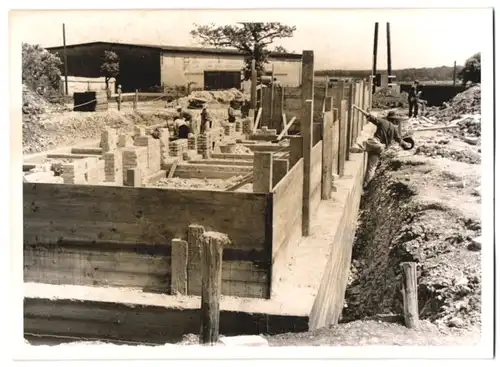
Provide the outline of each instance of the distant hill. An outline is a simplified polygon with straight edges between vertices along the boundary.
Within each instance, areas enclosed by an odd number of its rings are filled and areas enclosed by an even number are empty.
[[[453,67],[447,66],[440,66],[442,67],[426,68],[413,68],[393,70],[392,74],[396,76],[396,82],[410,82],[416,79],[420,81],[449,81],[453,80]],[[371,74],[371,70],[339,70],[332,69],[330,70],[318,70],[314,73],[316,77],[323,77],[327,75],[330,77],[366,77]],[[457,75],[464,66],[457,66]]]

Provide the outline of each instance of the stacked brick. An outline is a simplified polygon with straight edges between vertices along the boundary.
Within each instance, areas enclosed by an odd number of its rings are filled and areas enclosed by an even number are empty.
[[[203,134],[199,136],[198,141],[198,145],[197,149],[198,153],[202,155],[202,157],[206,159],[210,156],[210,152],[212,143],[212,138],[211,140],[212,135],[208,133],[209,134]]]
[[[256,133],[258,135],[275,135],[277,134],[277,130],[275,129],[268,129],[268,127],[267,126],[263,126],[262,128],[257,130]]]
[[[99,158],[97,157],[90,157],[85,159],[84,158],[85,170],[86,171],[84,174],[86,181],[87,184],[95,185],[98,184],[99,180],[98,167]]]
[[[124,148],[122,158],[123,156],[123,183],[127,185],[127,171],[130,169],[136,169],[141,171],[141,175],[147,171],[148,167],[148,147],[139,147],[135,146],[137,147]]]
[[[235,131],[235,124],[229,123],[224,126],[224,133],[226,136],[230,136],[234,135]]]
[[[141,171],[144,173],[154,173],[160,171],[161,159],[160,140],[155,139],[151,136],[137,136],[134,141],[134,145],[138,147],[146,147],[147,151],[147,166]]]
[[[241,119],[237,119],[235,123],[235,132],[239,133],[242,132],[242,121]]]
[[[167,164],[168,158],[170,153],[169,148],[170,144],[169,141],[170,133],[168,129],[164,128],[165,129],[160,129],[160,131],[161,135],[159,140],[160,144],[160,149],[161,163],[162,165]]]
[[[104,159],[99,159],[97,163],[97,180],[98,182],[102,182],[105,181],[105,163]]]
[[[252,123],[251,119],[247,118],[242,121],[242,130],[243,134],[252,134]]]
[[[118,140],[117,133],[115,129],[109,128],[103,131],[101,135],[101,141],[100,145],[102,149],[103,153],[104,153],[115,150],[117,146]]]
[[[169,147],[169,155],[172,157],[182,157],[184,152],[188,151],[188,139],[179,139],[174,141],[170,142]]]
[[[68,163],[62,164],[63,172],[61,176],[63,179],[65,184],[87,184],[88,170],[87,159],[76,159],[75,161]]]
[[[188,137],[188,149],[191,150],[197,150],[197,136],[194,134],[189,134]]]
[[[111,182],[121,184],[123,183],[123,163],[122,150],[118,149],[113,152],[108,152],[103,155],[104,165],[104,170],[105,182]]]

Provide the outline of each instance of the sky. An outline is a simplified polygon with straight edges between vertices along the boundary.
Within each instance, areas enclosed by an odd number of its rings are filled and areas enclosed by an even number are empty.
[[[454,60],[459,65],[463,65],[468,57],[489,47],[482,42],[485,34],[492,31],[492,20],[491,9],[423,9],[388,10],[382,9],[360,10],[323,9],[307,10],[267,10],[135,10],[121,11],[117,10],[79,11],[16,11],[9,14],[10,33],[17,40],[46,47],[63,45],[61,24],[65,23],[67,44],[97,41],[185,46],[201,46],[188,34],[195,24],[232,24],[242,21],[276,21],[298,27],[293,37],[275,42],[292,51],[300,54],[303,50],[314,50],[315,69],[372,69],[374,23],[379,21],[379,33],[377,70],[387,70],[386,22],[390,22],[392,63],[393,69],[420,67],[453,66]]]

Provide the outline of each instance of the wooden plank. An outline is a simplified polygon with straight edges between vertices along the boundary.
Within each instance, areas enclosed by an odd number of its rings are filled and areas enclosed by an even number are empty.
[[[357,85],[349,84],[349,89],[347,97],[347,135],[345,151],[345,159],[349,161],[350,155],[350,148],[352,145],[352,143],[355,139],[355,132],[357,129],[357,121],[354,116],[354,112],[352,106],[356,97],[358,90]]]
[[[262,112],[262,107],[259,107],[259,108],[256,119],[254,125],[253,129],[253,133],[255,133],[257,131],[259,123],[261,118]]]
[[[201,237],[205,232],[204,226],[192,224],[188,228],[187,236],[188,250],[187,282],[187,294],[192,295],[201,295],[201,282],[199,281],[201,278],[201,245],[202,247]]]
[[[207,232],[202,235],[202,255],[201,253],[202,269],[201,321],[200,344],[214,345],[218,342],[219,336],[220,308],[222,265],[222,260],[223,248],[230,241],[225,234],[214,232]]]
[[[332,173],[336,175],[338,174],[338,161],[339,155],[338,157],[339,149],[339,116],[338,109],[334,107],[333,112],[333,121],[334,119],[333,128],[333,164]]]
[[[290,150],[289,159],[289,166],[290,168],[294,166],[303,156],[302,152],[303,146],[302,141],[302,137],[300,136],[292,136],[290,137],[290,141],[289,152]]]
[[[187,295],[188,289],[188,276],[187,272],[188,264],[188,242],[180,239],[173,239],[171,243],[172,243],[171,258],[171,274],[172,272],[171,281],[171,294],[176,294]]]
[[[272,176],[273,172],[273,157],[272,153],[268,152],[256,152],[254,157],[253,176],[253,192],[259,192],[266,193],[272,191],[273,184],[273,180]]]
[[[284,128],[283,130],[278,136],[276,140],[278,141],[282,139],[284,135],[288,132],[289,128],[292,126],[296,119],[295,115],[290,121]]]
[[[322,141],[319,141],[313,148],[311,154],[311,176],[310,180],[311,184],[310,199],[310,206],[311,216],[314,214],[321,200],[322,176]]]
[[[333,175],[333,135],[334,131],[333,128],[334,120],[333,111],[325,112],[323,119],[323,133],[322,168],[322,183],[321,200],[327,200],[331,199],[331,196],[333,180],[332,173]],[[326,97],[329,98],[331,102],[331,97]]]
[[[311,228],[311,212],[310,208],[311,178],[311,157],[313,132],[314,84],[314,55],[313,51],[303,51],[302,58],[302,74],[301,91],[302,109],[300,117],[302,141],[303,145],[304,173],[303,177],[304,187],[303,191],[302,228],[302,232],[304,236],[309,236]]]
[[[174,175],[176,169],[179,163],[179,159],[175,159],[170,168],[169,172],[167,176],[167,178],[172,178]]]
[[[341,106],[339,116],[339,145],[338,174],[341,178],[344,176],[345,168],[346,154],[347,136],[347,101],[342,99]]]
[[[25,243],[56,243],[63,239],[87,239],[91,241],[124,241],[154,244],[170,243],[173,238],[183,238],[188,225],[194,222],[214,230],[221,230],[230,235],[232,248],[264,250],[265,243],[265,224],[264,219],[268,205],[266,195],[251,193],[237,193],[217,191],[177,190],[150,188],[134,188],[109,186],[43,184],[23,183],[23,234]]]

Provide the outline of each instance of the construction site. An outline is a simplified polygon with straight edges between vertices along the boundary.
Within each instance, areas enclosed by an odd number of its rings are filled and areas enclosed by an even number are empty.
[[[364,344],[435,345],[473,344],[479,342],[481,319],[481,136],[480,83],[454,96],[445,106],[429,106],[422,115],[404,120],[398,127],[402,136],[411,138],[414,145],[409,151],[393,145],[382,154],[381,162],[369,187],[362,189],[367,162],[364,142],[373,136],[377,127],[365,118],[370,113],[384,119],[389,111],[407,115],[407,105],[377,109],[389,99],[401,100],[391,76],[390,48],[385,85],[375,87],[378,22],[375,31],[373,74],[362,78],[332,82],[314,79],[314,52],[302,51],[300,86],[261,85],[254,68],[249,96],[239,90],[199,91],[167,103],[160,98],[130,93],[117,103],[111,98],[103,111],[76,111],[76,103],[55,106],[23,84],[23,169],[24,331],[26,343],[50,345],[78,341],[148,345],[199,344],[200,325],[216,327],[215,338],[245,335],[261,336],[265,345],[359,345]],[[188,106],[201,100],[212,118],[208,128],[184,133],[175,123],[180,108],[189,109],[194,121],[201,121],[203,108]],[[414,293],[409,291],[404,263],[412,269]],[[228,122],[228,107],[237,111],[234,121]],[[244,99],[250,100],[248,114],[240,107]]]

